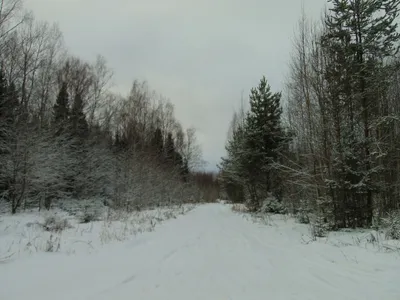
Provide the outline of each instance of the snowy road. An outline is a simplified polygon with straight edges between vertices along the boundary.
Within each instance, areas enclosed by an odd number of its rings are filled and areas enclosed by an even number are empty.
[[[400,259],[388,254],[374,253],[358,247],[340,248],[318,242],[305,245],[300,242],[300,233],[293,228],[294,222],[283,228],[255,224],[232,212],[229,207],[221,204],[203,205],[178,219],[169,221],[157,228],[155,232],[142,234],[131,241],[106,246],[97,253],[90,255],[43,254],[0,265],[0,300],[25,299],[56,300],[100,300],[104,299],[173,300],[199,299],[204,300],[241,299],[246,300],[277,299],[336,299],[371,299],[400,300]]]

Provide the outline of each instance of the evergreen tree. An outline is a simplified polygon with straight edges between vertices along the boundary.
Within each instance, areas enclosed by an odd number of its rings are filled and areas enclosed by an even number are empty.
[[[86,120],[86,116],[83,111],[84,106],[81,94],[77,93],[74,98],[74,100],[70,114],[69,121],[70,130],[69,134],[72,138],[71,143],[71,153],[73,153],[74,160],[71,166],[74,171],[68,178],[73,196],[79,198],[86,195],[89,187],[84,184],[86,178],[90,177],[90,168],[89,164],[90,148],[88,143],[89,131],[88,124]]]
[[[7,132],[8,132],[9,110],[7,102],[8,96],[8,86],[2,69],[0,69],[0,154],[5,151],[6,146]]]
[[[227,157],[223,158],[220,166],[222,182],[226,193],[230,200],[237,203],[245,203],[245,188],[249,187],[251,170],[248,165],[246,157],[247,151],[245,148],[245,142],[246,134],[242,124],[236,128],[232,128],[232,137],[229,139],[225,148],[227,152]]]
[[[187,181],[188,180],[189,170],[188,161],[184,160],[181,154],[177,152],[172,134],[173,133],[168,133],[164,148],[165,152],[165,161],[167,166],[172,169],[177,171],[177,172],[181,177],[183,181]]]
[[[271,193],[275,196],[281,197],[282,191],[280,186],[281,182],[277,165],[280,161],[279,152],[287,149],[287,138],[281,126],[281,118],[282,110],[280,106],[281,93],[272,93],[269,84],[264,76],[260,81],[258,88],[252,88],[250,96],[250,109],[245,117],[243,116],[240,121],[235,114],[231,130],[231,135],[226,146],[227,156],[222,159],[221,168],[221,178],[226,192],[232,201],[239,202],[243,202],[247,200],[247,205],[249,209],[254,211],[259,209],[263,200],[267,198]],[[250,199],[244,199],[248,195]]]
[[[327,106],[331,109],[335,131],[335,138],[334,147],[336,156],[333,173],[334,178],[329,187],[332,191],[333,199],[333,209],[336,225],[340,227],[355,226],[368,226],[372,224],[373,210],[373,194],[379,191],[380,184],[375,183],[379,175],[375,166],[376,162],[373,149],[374,145],[374,132],[373,127],[382,110],[377,99],[384,97],[390,66],[387,61],[397,53],[400,38],[395,20],[398,15],[399,0],[330,0],[333,6],[330,14],[326,19],[326,32],[322,39],[323,46],[330,58],[326,74],[329,89]],[[354,224],[348,224],[348,220],[356,220]]]
[[[16,119],[16,115],[19,104],[17,92],[14,83],[8,84],[4,73],[2,69],[0,69],[0,121],[3,126],[10,126],[14,123]]]
[[[72,107],[70,119],[72,128],[72,132],[73,136],[81,139],[85,139],[88,137],[89,133],[89,129],[88,124],[86,120],[86,117],[83,111],[84,106],[83,104],[83,100],[80,94],[77,94],[74,99],[74,102]]]
[[[16,201],[15,192],[16,177],[18,173],[18,167],[11,163],[13,158],[18,157],[17,137],[18,133],[17,120],[17,114],[19,106],[19,100],[14,84],[8,84],[2,69],[0,69],[0,197],[4,197],[12,202],[12,212],[15,213],[16,209],[20,204]]]
[[[181,154],[177,153],[178,157],[178,159],[180,166],[180,172],[184,182],[186,182],[188,181],[188,177],[190,172],[188,162],[185,158],[184,160]]]
[[[67,124],[67,123],[69,116],[69,96],[67,88],[67,83],[63,81],[61,88],[57,97],[56,102],[53,108],[54,112],[54,121],[57,135],[61,134],[61,132],[66,129],[64,128]]]
[[[7,97],[8,87],[4,72],[3,71],[2,67],[0,70],[0,121],[3,123],[7,117],[7,111],[8,113],[7,104]]]
[[[163,135],[161,130],[162,129],[158,128],[154,131],[154,134],[151,143],[152,148],[155,152],[160,159],[164,151]]]
[[[280,106],[281,93],[272,93],[269,84],[264,76],[260,81],[258,87],[251,90],[250,99],[250,110],[247,115],[246,120],[246,139],[245,144],[247,159],[247,168],[251,170],[249,173],[252,188],[250,192],[251,200],[251,205],[253,209],[259,208],[261,198],[266,197],[269,192],[274,192],[276,185],[273,169],[273,165],[277,160],[278,156],[283,140],[283,132],[281,126],[281,118],[282,110]]]
[[[175,149],[175,145],[172,133],[168,133],[167,138],[165,144],[165,154],[167,163],[168,163],[171,165],[175,165],[176,161],[175,160],[175,153],[176,153]]]
[[[7,188],[7,180],[4,167],[6,162],[4,156],[8,151],[9,148],[7,144],[9,137],[9,129],[7,119],[7,93],[8,88],[6,80],[2,69],[0,69],[0,195],[3,195]]]

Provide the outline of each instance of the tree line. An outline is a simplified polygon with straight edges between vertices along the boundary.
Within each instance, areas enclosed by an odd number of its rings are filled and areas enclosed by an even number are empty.
[[[108,205],[119,207],[139,207],[199,200],[204,198],[205,194],[193,174],[202,164],[201,150],[193,127],[185,130],[174,115],[174,108],[169,100],[151,90],[145,82],[134,81],[128,95],[121,95],[111,92],[112,72],[103,56],[99,55],[90,63],[68,53],[59,28],[46,22],[37,21],[31,13],[25,13],[20,0],[0,0],[0,203],[8,205],[13,213],[25,208],[35,207],[49,209],[59,201],[69,199],[98,199]]]
[[[220,177],[224,191],[231,200],[246,203],[253,211],[264,209],[289,211],[300,215],[304,222],[308,222],[310,216],[332,229],[378,225],[383,216],[400,209],[400,90],[399,80],[400,70],[398,53],[400,37],[396,23],[399,12],[400,0],[327,0],[327,8],[321,22],[313,22],[303,13],[293,45],[289,71],[283,93],[272,93],[266,79],[262,78],[258,87],[251,90],[249,109],[242,108],[233,117],[226,147],[227,153],[220,166],[221,172]]]

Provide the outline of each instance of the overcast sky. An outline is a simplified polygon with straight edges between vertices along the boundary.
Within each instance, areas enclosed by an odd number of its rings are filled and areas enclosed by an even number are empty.
[[[251,87],[257,85],[262,75],[266,76],[275,92],[280,90],[286,73],[293,33],[301,13],[301,0],[25,0],[25,6],[33,11],[37,19],[58,23],[63,33],[66,44],[71,53],[92,61],[98,53],[104,55],[115,74],[114,82],[118,91],[125,94],[129,91],[132,81],[136,79],[148,81],[150,87],[171,100],[175,106],[176,116],[185,127],[194,126],[197,130],[199,140],[202,146],[204,158],[208,163],[208,169],[214,169],[220,158],[225,153],[224,148],[228,128],[234,109],[239,106],[242,90],[247,98]],[[327,0],[304,0],[306,14],[318,19]]]

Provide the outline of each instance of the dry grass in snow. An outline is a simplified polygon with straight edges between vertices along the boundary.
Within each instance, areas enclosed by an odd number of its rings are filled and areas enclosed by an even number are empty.
[[[60,252],[68,254],[73,254],[77,252],[83,252],[90,253],[97,250],[103,245],[116,241],[123,241],[143,232],[152,231],[156,225],[163,221],[176,217],[193,209],[194,205],[183,205],[128,213],[124,211],[106,210],[102,216],[97,217],[102,220],[84,223],[84,218],[80,215],[72,216],[64,211],[59,210],[55,210],[47,212],[37,212],[23,213],[15,215],[0,215],[0,262],[16,259],[22,256],[30,255],[39,252]]]

